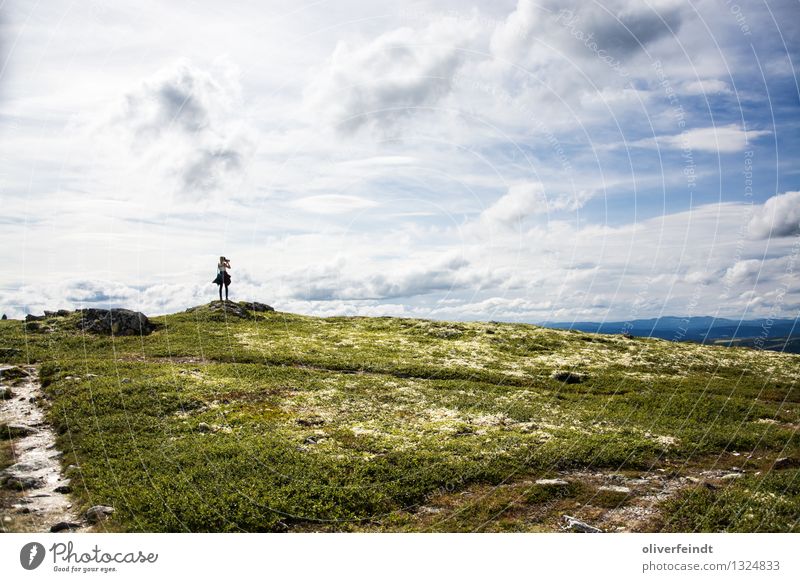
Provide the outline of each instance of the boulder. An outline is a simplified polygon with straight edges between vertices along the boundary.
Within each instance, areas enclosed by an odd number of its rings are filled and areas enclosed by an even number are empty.
[[[156,328],[143,313],[130,310],[117,308],[109,309],[100,309],[90,308],[80,311],[81,317],[78,323],[79,329],[87,332],[105,335],[123,336],[138,335],[148,335]]]
[[[25,318],[26,323],[27,322],[38,321],[45,319],[45,316],[39,316],[31,314],[27,314]]]
[[[215,300],[206,305],[196,306],[186,310],[187,313],[201,311],[206,311],[220,319],[230,316],[237,317],[243,319],[249,319],[253,317],[253,313],[258,313],[275,311],[271,306],[257,302],[245,302],[221,301]]]
[[[104,520],[109,516],[114,513],[115,509],[111,506],[97,505],[88,509],[85,514],[85,519],[90,523],[94,524]]]
[[[245,302],[243,301],[238,304],[254,312],[274,312],[274,308],[268,305],[262,303],[256,302]]]

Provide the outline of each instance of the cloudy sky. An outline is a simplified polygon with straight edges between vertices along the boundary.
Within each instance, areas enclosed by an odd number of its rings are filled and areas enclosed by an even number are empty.
[[[215,298],[215,263],[221,253],[232,259],[232,298],[268,302],[280,310],[324,315],[350,314],[520,321],[621,320],[671,314],[796,318],[800,312],[800,94],[796,68],[800,58],[800,6],[796,1],[654,0],[426,2],[334,1],[132,2],[0,1],[0,249],[5,275],[0,286],[0,310],[13,317],[64,307],[125,306],[153,314],[168,313]]]

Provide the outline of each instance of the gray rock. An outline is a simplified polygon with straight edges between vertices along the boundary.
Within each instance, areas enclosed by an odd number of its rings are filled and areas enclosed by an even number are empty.
[[[212,431],[212,429],[210,425],[204,422],[200,422],[197,426],[197,430],[200,432],[204,433],[208,433]]]
[[[258,312],[274,312],[274,308],[268,305],[262,303],[256,302],[239,302],[239,306],[240,305],[251,311]]]
[[[742,473],[729,473],[720,477],[721,480],[733,480],[738,479],[744,476],[744,474]]]
[[[602,533],[602,530],[599,529],[568,515],[562,516],[567,523],[567,528],[573,531],[584,533]]]
[[[559,370],[555,371],[551,374],[551,378],[557,381],[562,382],[566,384],[572,384],[581,383],[585,381],[588,377],[586,374],[577,372]]]
[[[56,313],[57,316],[60,317],[65,317],[70,315],[72,313],[68,310],[62,309],[59,309]]]
[[[598,488],[599,491],[603,491],[617,493],[627,494],[631,493],[631,488],[624,486],[617,486],[602,486]]]
[[[46,318],[44,317],[46,316],[38,316],[31,314],[27,314],[25,318],[26,323],[27,322],[40,321]]]
[[[58,533],[64,531],[69,531],[81,528],[83,524],[73,522],[60,522],[50,527],[50,533]]]
[[[32,489],[36,489],[42,487],[43,485],[42,481],[38,478],[26,475],[8,475],[4,477],[3,486],[7,489],[22,491]]]
[[[251,319],[256,312],[269,312],[274,310],[271,306],[257,302],[212,301],[208,304],[193,307],[186,310],[187,313],[202,311],[206,311],[213,315],[215,319],[223,319],[229,316],[245,319]]]
[[[91,524],[97,523],[105,519],[109,516],[114,513],[115,509],[111,506],[97,505],[88,509],[85,514],[85,519]]]
[[[0,440],[22,438],[38,432],[36,429],[30,426],[22,424],[12,424],[4,425],[0,424]]]
[[[81,317],[77,325],[82,331],[103,335],[125,336],[130,335],[148,335],[156,328],[143,313],[120,308],[108,309],[99,309],[91,308],[80,311]]]
[[[71,493],[72,490],[70,485],[61,485],[55,488],[54,492],[63,494],[67,494]]]
[[[8,387],[0,387],[0,400],[8,400],[13,398],[14,396],[13,391]]]
[[[0,380],[5,381],[26,380],[30,378],[30,373],[26,370],[18,366],[12,366],[10,367],[0,368]]]
[[[537,485],[549,487],[560,487],[569,485],[568,481],[560,479],[539,479],[535,481],[536,486]]]

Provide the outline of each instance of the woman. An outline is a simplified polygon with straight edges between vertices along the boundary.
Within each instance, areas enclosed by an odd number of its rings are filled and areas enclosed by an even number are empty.
[[[220,301],[222,301],[222,287],[225,286],[225,301],[228,301],[228,288],[231,281],[231,277],[226,270],[231,268],[229,259],[225,258],[224,256],[220,256],[219,262],[217,266],[217,275],[215,280],[211,282],[219,285],[219,293]]]

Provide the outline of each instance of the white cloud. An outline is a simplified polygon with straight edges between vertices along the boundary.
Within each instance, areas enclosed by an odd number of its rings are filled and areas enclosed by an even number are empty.
[[[784,237],[800,235],[800,191],[793,191],[772,196],[760,207],[755,212],[748,225],[749,233],[753,238],[762,239],[771,237]]]
[[[132,155],[140,161],[139,171],[149,182],[146,187],[164,190],[194,202],[240,183],[253,148],[245,122],[246,117],[243,112],[238,68],[220,61],[210,68],[201,68],[183,59],[158,71],[123,96],[118,110],[108,122],[99,126],[95,132],[100,138],[100,155],[104,163],[112,164],[117,159]],[[129,152],[119,150],[128,147]]]
[[[689,130],[681,134],[659,137],[658,142],[662,145],[675,149],[688,149],[694,151],[701,151],[725,153],[732,153],[741,151],[759,137],[770,135],[771,131],[761,130],[752,130],[746,131],[736,124],[702,128]]]
[[[755,259],[739,261],[726,270],[725,277],[729,282],[735,285],[749,285],[753,283],[759,275],[763,266],[763,262]]]
[[[477,30],[476,24],[470,21],[443,18],[433,22],[423,29],[402,28],[385,33],[368,42],[339,42],[325,69],[306,91],[307,108],[316,117],[322,111],[340,133],[351,133],[364,126],[371,126],[384,131],[391,130],[404,120],[419,114],[421,109],[434,106],[450,92],[453,78],[463,61],[462,49],[467,47]]]
[[[560,194],[548,196],[542,184],[526,182],[512,185],[507,192],[482,213],[482,219],[490,223],[497,223],[508,226],[514,225],[530,216],[549,213],[564,210],[576,210],[582,207],[593,194],[589,191],[580,191],[573,194]]]
[[[690,81],[683,84],[681,88],[681,94],[692,95],[727,94],[731,94],[732,92],[728,84],[724,81],[717,79],[706,79],[702,80]]]

